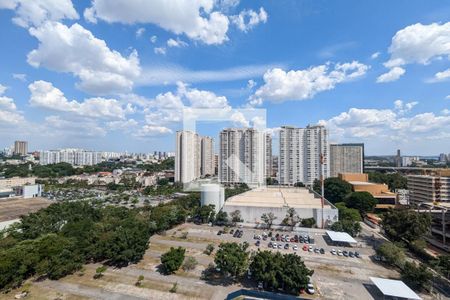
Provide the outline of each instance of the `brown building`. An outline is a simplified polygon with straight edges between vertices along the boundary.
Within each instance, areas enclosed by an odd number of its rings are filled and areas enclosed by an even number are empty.
[[[384,209],[394,207],[397,205],[397,194],[390,191],[386,184],[382,184],[369,182],[368,178],[368,174],[362,173],[341,173],[337,176],[341,179],[346,181],[350,183],[354,192],[369,192],[373,197],[377,199],[378,203],[375,207],[379,209]]]

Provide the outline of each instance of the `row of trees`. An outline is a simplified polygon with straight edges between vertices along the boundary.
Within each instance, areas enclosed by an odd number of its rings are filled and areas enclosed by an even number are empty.
[[[119,267],[138,262],[142,257],[148,247],[149,237],[154,233],[167,230],[178,224],[183,223],[188,215],[192,215],[199,206],[199,196],[197,192],[190,195],[159,206],[130,209],[122,207],[105,206],[98,202],[89,202],[85,201],[56,203],[29,215],[21,217],[21,222],[12,226],[5,232],[0,232],[0,289],[11,288],[18,286],[27,278],[35,276],[44,276],[56,279],[79,270],[84,263],[93,262],[100,262]]]
[[[428,289],[431,283],[433,276],[426,265],[422,264],[416,264],[415,262],[409,261],[406,258],[405,251],[401,243],[397,243],[385,242],[376,249],[377,255],[383,258],[386,263],[399,269],[402,278],[405,283],[412,288],[418,290]]]
[[[297,295],[301,290],[306,288],[313,271],[306,267],[301,257],[295,254],[281,254],[280,252],[260,251],[251,254],[247,250],[249,245],[245,242],[241,244],[234,243],[221,243],[215,255],[214,262],[215,266],[209,268],[217,270],[223,275],[233,280],[240,280],[247,271],[256,282],[262,282],[265,289]],[[179,248],[172,248],[161,256],[161,264],[163,272],[167,274],[173,273],[182,267],[185,270],[196,264],[189,257],[185,259],[185,248],[177,247]],[[208,251],[209,255],[213,251]],[[205,272],[211,272],[211,270]]]

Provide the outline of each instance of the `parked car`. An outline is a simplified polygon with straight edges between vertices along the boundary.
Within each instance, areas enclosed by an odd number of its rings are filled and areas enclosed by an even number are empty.
[[[260,245],[260,241],[258,239],[255,244],[255,245],[259,247]]]
[[[308,283],[307,288],[307,292],[310,294],[314,294],[315,292],[315,291],[314,287],[312,283]]]
[[[271,237],[271,241],[275,241],[276,240],[275,237]]]
[[[342,256],[342,250],[338,249],[337,251],[337,255],[340,256]]]
[[[325,254],[325,252],[324,248],[320,248],[320,252],[321,254]]]
[[[284,249],[288,249],[289,248],[289,244],[285,244],[284,247]]]
[[[349,256],[349,257],[353,258],[354,257],[354,253],[351,251],[350,250],[348,254]]]
[[[280,244],[282,243],[278,244],[278,249],[281,249],[282,248],[282,244]]]
[[[320,252],[319,248],[315,248],[314,251],[315,253],[319,253]]]
[[[270,243],[269,241],[268,246],[270,249],[273,245],[273,243],[271,242]]]
[[[302,249],[305,251],[308,251],[308,246],[306,245],[304,245]]]
[[[218,235],[222,235],[222,230],[219,230],[217,234]]]
[[[313,252],[313,247],[311,246],[309,246],[308,250],[309,252]]]
[[[234,229],[231,229],[229,233],[232,234],[234,233]]]
[[[337,253],[335,249],[334,248],[330,251],[332,255],[336,255]]]
[[[295,251],[299,250],[298,249],[298,246],[296,245],[295,245],[291,248]]]
[[[345,250],[342,252],[343,256],[348,257],[348,252]]]
[[[356,251],[355,253],[355,257],[360,258],[361,257],[359,253],[359,252]]]

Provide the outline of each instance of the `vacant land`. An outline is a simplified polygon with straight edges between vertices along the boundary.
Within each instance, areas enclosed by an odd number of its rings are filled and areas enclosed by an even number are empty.
[[[54,202],[44,198],[38,197],[37,198],[23,199],[22,198],[14,199],[0,200],[0,222],[5,221],[16,219],[23,215],[26,215],[32,212],[35,212],[42,208],[47,207]]]
[[[253,236],[262,232],[261,230],[243,228],[244,233],[242,238],[236,238],[229,234],[216,235],[220,227],[211,227],[203,225],[183,224],[160,235],[153,235],[150,240],[150,245],[141,261],[137,264],[122,268],[109,268],[101,278],[94,279],[95,270],[100,264],[92,264],[86,265],[84,270],[56,281],[28,281],[30,295],[28,299],[125,299],[133,300],[142,299],[225,299],[228,294],[242,288],[240,284],[225,284],[221,281],[207,282],[201,279],[201,274],[214,260],[214,252],[210,255],[203,253],[208,244],[214,244],[216,249],[221,242],[249,242],[251,250],[257,250]],[[326,250],[325,254],[321,254],[302,250],[301,243],[298,250],[294,251],[291,246],[287,249],[274,250],[267,247],[268,241],[261,241],[260,249],[290,253],[294,252],[303,257],[307,266],[315,271],[312,279],[317,291],[315,295],[303,295],[309,299],[379,299],[368,277],[373,276],[388,278],[398,278],[399,274],[394,270],[373,262],[370,257],[374,252],[372,247],[362,243],[356,248],[334,247],[327,244],[323,237],[323,233],[317,230],[309,233],[315,237],[314,247],[322,247]],[[158,270],[161,255],[172,247],[186,247],[186,256],[193,256],[198,263],[194,270],[186,271],[180,270],[172,275],[161,275]],[[333,255],[329,252],[333,247],[361,252],[362,258],[353,258]],[[6,295],[0,295],[0,300],[13,298],[22,289],[17,289]],[[136,287],[136,281],[141,274],[145,279]],[[422,295],[424,299],[431,299],[426,295]]]

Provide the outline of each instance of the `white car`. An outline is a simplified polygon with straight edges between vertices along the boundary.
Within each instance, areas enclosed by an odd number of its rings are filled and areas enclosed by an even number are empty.
[[[337,254],[338,256],[342,256],[343,255],[341,250],[339,249],[338,248]]]
[[[310,294],[314,294],[315,292],[315,291],[314,287],[312,283],[308,283],[307,288],[307,292]]]
[[[309,252],[313,252],[313,247],[311,246],[309,246],[308,250]]]
[[[277,248],[277,244],[278,243],[274,242],[273,241],[272,246],[275,250]]]
[[[291,248],[295,251],[299,250],[298,249],[298,246],[296,245],[295,245]]]
[[[337,250],[333,249],[330,251],[332,255],[336,255],[336,251]]]

